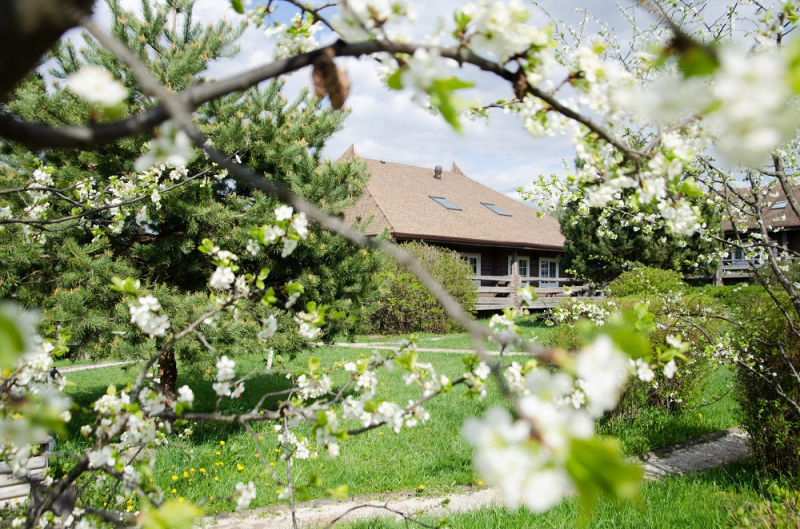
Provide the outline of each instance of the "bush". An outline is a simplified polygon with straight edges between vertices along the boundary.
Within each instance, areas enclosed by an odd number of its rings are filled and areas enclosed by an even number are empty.
[[[674,271],[648,267],[640,267],[623,273],[609,284],[607,290],[610,295],[620,298],[635,296],[648,300],[674,292],[684,292],[687,287],[679,273]]]
[[[741,423],[750,436],[750,445],[757,465],[769,474],[775,476],[800,476],[800,420],[795,411],[777,391],[777,383],[787,397],[796,402],[800,400],[800,390],[797,379],[792,373],[787,361],[797,370],[800,365],[800,341],[792,329],[800,323],[785,294],[778,295],[778,301],[784,305],[785,313],[793,321],[787,321],[779,306],[763,288],[754,286],[730,289],[732,295],[727,296],[732,308],[732,316],[745,324],[735,334],[736,352],[746,365],[737,365],[737,396],[742,414]],[[769,381],[764,380],[763,376],[769,377]],[[755,372],[746,366],[751,366]]]
[[[392,260],[379,273],[380,292],[370,319],[369,331],[382,334],[403,334],[413,332],[449,333],[462,330],[458,323],[447,317],[444,309],[430,292],[402,265]],[[473,271],[469,264],[465,262],[457,252],[419,242],[410,242],[401,246],[418,258],[422,265],[459,303],[468,312],[473,311],[478,299],[478,288],[472,279]]]
[[[584,338],[595,336],[603,330],[603,326],[610,313],[632,310],[641,303],[647,303],[656,316],[657,327],[648,337],[652,345],[651,353],[655,354],[658,346],[666,348],[668,335],[679,336],[694,345],[686,352],[688,362],[682,364],[673,378],[666,378],[661,369],[655,369],[655,379],[647,384],[632,376],[620,397],[618,405],[611,416],[616,420],[636,417],[645,407],[652,406],[668,411],[677,411],[684,407],[699,404],[705,392],[710,373],[719,364],[707,354],[708,340],[704,331],[713,337],[721,332],[721,322],[706,317],[709,311],[718,313],[725,310],[721,302],[699,290],[688,287],[676,272],[643,267],[623,274],[608,287],[615,297],[603,302],[586,302],[578,298],[567,300],[552,312],[551,321],[559,322],[545,345],[574,350],[581,348]],[[576,324],[578,319],[588,320],[591,324],[579,330]],[[679,311],[682,318],[674,318],[667,313]],[[702,331],[686,321],[700,323]]]

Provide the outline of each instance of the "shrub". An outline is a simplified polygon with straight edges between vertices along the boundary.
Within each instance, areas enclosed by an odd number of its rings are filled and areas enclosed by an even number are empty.
[[[741,411],[741,424],[750,436],[750,445],[757,465],[769,474],[776,476],[784,475],[797,476],[800,472],[800,419],[792,406],[776,391],[779,386],[787,397],[795,402],[800,401],[800,390],[797,379],[788,363],[796,369],[800,366],[800,340],[793,331],[792,326],[796,327],[800,323],[785,294],[778,295],[778,302],[784,304],[785,314],[762,287],[740,287],[737,293],[738,303],[731,300],[732,316],[745,324],[735,332],[736,353],[744,364],[737,365],[737,396]]]
[[[645,300],[649,300],[659,296],[663,296],[671,292],[681,292],[686,290],[687,286],[678,272],[648,267],[640,267],[623,273],[609,284],[608,289],[609,295],[620,298],[636,296]]]
[[[370,332],[385,334],[401,334],[415,332],[450,333],[461,329],[458,323],[447,317],[445,311],[431,293],[401,264],[391,260],[379,273],[379,296],[374,303],[375,307],[370,319]],[[479,294],[473,279],[473,269],[460,256],[457,252],[419,242],[412,242],[401,245],[408,251],[418,258],[422,265],[460,304],[468,312],[473,311]]]

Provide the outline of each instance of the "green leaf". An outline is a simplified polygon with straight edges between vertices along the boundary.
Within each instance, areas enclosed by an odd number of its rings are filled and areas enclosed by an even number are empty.
[[[191,529],[194,519],[202,515],[202,510],[193,504],[174,500],[165,501],[159,509],[146,508],[138,521],[144,529]]]
[[[442,116],[457,132],[462,133],[462,128],[458,116],[458,109],[463,108],[467,106],[464,102],[454,97],[452,93],[456,90],[473,87],[474,83],[463,81],[455,77],[445,79],[439,79],[434,82],[429,92],[431,99],[431,104],[438,109]]]
[[[403,71],[402,69],[398,69],[388,78],[387,83],[389,87],[395,90],[401,90],[403,87],[402,83],[401,78]]]
[[[643,477],[643,472],[640,466],[625,461],[619,451],[617,444],[613,440],[591,439],[573,439],[571,443],[570,457],[566,462],[566,469],[576,486],[580,495],[584,521],[586,521],[600,496],[607,495],[614,499],[626,498],[631,500],[637,497],[638,487]]]
[[[25,352],[26,346],[26,341],[24,336],[16,319],[12,315],[9,305],[4,305],[0,311],[0,370],[10,369],[15,366],[18,358]]]
[[[312,357],[308,359],[308,364],[310,372],[313,373],[317,372],[320,369],[321,363],[319,359],[315,357]]]
[[[333,489],[324,489],[332,498],[342,500],[347,499],[349,491],[348,485],[341,485]]]
[[[713,75],[719,66],[719,62],[713,53],[711,49],[703,46],[696,45],[689,48],[681,53],[678,59],[678,65],[685,77]]]
[[[303,485],[295,488],[294,493],[294,497],[295,501],[310,501],[311,497],[307,486]]]
[[[242,0],[231,0],[231,4],[233,8],[236,12],[240,14],[244,14],[245,13],[244,6]]]

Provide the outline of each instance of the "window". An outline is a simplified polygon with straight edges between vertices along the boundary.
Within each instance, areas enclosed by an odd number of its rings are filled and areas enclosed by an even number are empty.
[[[461,256],[471,267],[474,275],[479,277],[481,274],[481,253],[462,253]],[[475,280],[475,283],[479,286],[481,284],[479,280]]]
[[[529,257],[518,257],[518,275],[523,279],[520,285],[524,287],[529,285],[529,282],[524,280],[526,278],[530,275]],[[512,264],[512,256],[508,256],[508,274],[509,276],[513,275]]]
[[[445,198],[438,196],[428,196],[433,200],[439,204],[447,209],[452,210],[461,211],[461,208],[460,208]]]
[[[539,261],[540,269],[539,274],[540,278],[557,278],[559,274],[558,267],[558,263],[556,259],[544,258],[540,258]],[[540,281],[539,286],[541,288],[557,288],[560,284],[556,281]]]
[[[490,203],[481,202],[481,204],[497,214],[503,216],[512,216],[512,215],[494,204]]]
[[[781,200],[777,201],[771,206],[770,210],[782,209],[786,208],[788,205],[788,200]]]

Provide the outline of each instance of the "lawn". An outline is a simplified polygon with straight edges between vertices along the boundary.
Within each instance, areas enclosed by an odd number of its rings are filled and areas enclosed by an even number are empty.
[[[472,450],[459,431],[466,417],[483,414],[489,406],[504,402],[491,381],[488,396],[482,402],[463,397],[464,390],[457,387],[451,395],[434,399],[424,405],[433,418],[428,424],[396,434],[384,427],[343,441],[339,458],[331,460],[321,453],[317,459],[297,462],[294,469],[295,483],[303,484],[318,476],[325,479],[321,486],[310,489],[312,498],[327,497],[325,489],[347,484],[350,495],[412,490],[431,495],[445,494],[460,486],[477,486],[478,481],[471,464]],[[172,437],[169,446],[151,449],[146,455],[154,455],[152,481],[167,492],[167,496],[196,502],[205,500],[203,507],[206,513],[231,511],[234,504],[221,498],[230,494],[236,482],[254,480],[258,494],[251,507],[259,507],[284,502],[278,498],[286,472],[275,433],[269,424],[255,425],[257,439],[235,425],[196,424],[187,438]],[[729,396],[700,412],[670,414],[659,412],[642,413],[632,424],[618,424],[601,429],[601,433],[614,433],[621,438],[623,450],[630,454],[654,449],[735,425],[734,406]],[[68,393],[82,406],[88,406],[112,385],[122,389],[136,374],[136,368],[113,367],[68,374]],[[262,376],[249,381],[243,399],[227,402],[227,411],[250,410],[261,393],[286,388],[288,381],[278,376]],[[198,410],[209,409],[215,399],[211,387],[211,376],[182,365],[179,385],[189,384],[195,389]],[[301,368],[312,354],[320,359],[323,366],[369,354],[368,350],[324,347],[301,355],[288,363],[291,368]],[[392,372],[381,371],[380,396],[402,403],[419,396],[419,390],[406,386],[397,370]],[[462,356],[421,352],[420,360],[432,362],[438,371],[454,378],[464,372]],[[73,452],[84,449],[86,443],[76,431],[93,418],[87,413],[76,413],[70,424],[71,438],[62,443],[62,449]],[[264,359],[260,354],[236,356],[238,371],[243,372],[263,366]],[[462,348],[463,335],[452,335],[432,343],[441,348]],[[532,321],[525,329],[526,333],[545,333],[550,329]],[[296,432],[311,438],[311,428],[302,424]],[[714,388],[725,383],[730,374],[722,371]],[[342,383],[344,373],[337,373],[333,382]],[[262,448],[259,455],[254,447],[256,439]]]
[[[696,528],[701,529],[732,526],[731,515],[744,505],[758,500],[759,485],[755,477],[755,469],[745,463],[736,463],[725,467],[712,470],[703,474],[671,477],[645,483],[641,488],[638,502],[624,502],[616,503],[606,500],[600,500],[587,527],[594,528]],[[452,529],[465,529],[499,527],[506,529],[525,529],[534,527],[555,528],[580,526],[580,507],[576,498],[569,498],[559,506],[543,514],[534,514],[524,508],[514,512],[501,507],[488,507],[465,513],[448,516],[448,527]],[[371,519],[344,525],[348,529],[397,529],[415,526],[386,519]],[[441,519],[422,515],[420,520],[436,527]]]

